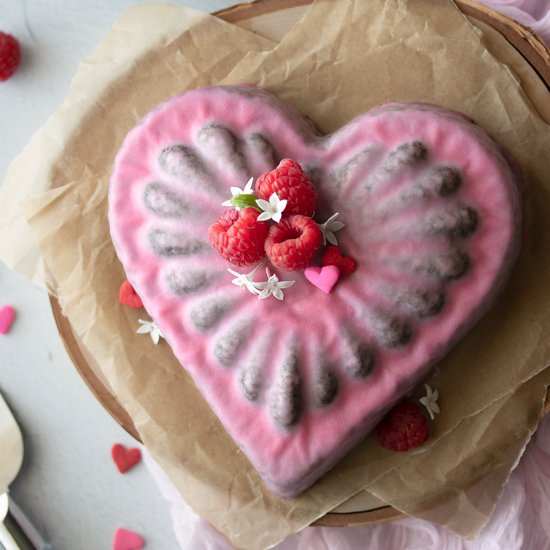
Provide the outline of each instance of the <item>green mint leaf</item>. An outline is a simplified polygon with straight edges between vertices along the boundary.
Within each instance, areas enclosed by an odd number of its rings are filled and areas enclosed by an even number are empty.
[[[240,208],[253,208],[261,212],[261,210],[256,203],[257,197],[252,194],[239,194],[232,197],[231,202],[235,207]]]

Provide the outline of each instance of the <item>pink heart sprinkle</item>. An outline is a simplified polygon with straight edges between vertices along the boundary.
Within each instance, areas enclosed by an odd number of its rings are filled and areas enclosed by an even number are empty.
[[[113,550],[138,550],[144,547],[144,539],[138,534],[132,531],[127,530],[123,528],[118,528],[115,533],[113,544]]]
[[[304,270],[304,274],[307,280],[327,294],[329,294],[339,278],[340,274],[338,267],[331,265],[321,267],[309,266]]]
[[[11,306],[5,306],[0,309],[0,334],[5,334],[8,332],[15,317],[15,309]]]

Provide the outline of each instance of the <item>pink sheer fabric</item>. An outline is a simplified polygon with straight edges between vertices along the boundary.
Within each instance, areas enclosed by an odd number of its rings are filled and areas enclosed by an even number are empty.
[[[542,38],[546,43],[550,45],[550,0],[477,0],[482,4],[499,12],[517,21],[530,28]]]
[[[423,520],[413,518],[373,526],[344,528],[309,527],[287,539],[274,548],[278,550],[381,550],[541,550],[550,548],[550,466],[550,414],[545,419],[530,442],[518,466],[512,474],[490,520],[477,539],[467,541],[443,528]],[[183,550],[232,550],[226,540],[192,511],[158,465],[145,453],[145,461],[163,496],[170,503],[172,519],[176,536]]]
[[[512,474],[489,522],[475,541],[467,541],[443,528],[425,521],[413,518],[374,526],[349,528],[331,528],[309,527],[276,546],[277,550],[357,550],[377,550],[381,549],[400,550],[526,550],[550,548],[550,442],[550,414],[544,420],[529,444],[518,466]],[[171,505],[171,512],[175,534],[183,550],[229,550],[231,545],[192,511],[163,472],[145,452],[145,461],[162,494]],[[502,13],[531,28],[550,45],[550,0],[480,0],[481,3]]]

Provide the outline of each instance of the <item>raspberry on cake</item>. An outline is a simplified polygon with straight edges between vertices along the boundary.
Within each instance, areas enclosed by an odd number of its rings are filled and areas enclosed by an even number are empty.
[[[322,260],[322,265],[325,266],[332,265],[338,267],[339,271],[342,276],[347,276],[353,273],[357,268],[357,263],[355,259],[350,256],[346,256],[342,254],[338,246],[330,245],[326,247],[323,253]]]
[[[269,259],[273,265],[285,271],[299,271],[305,269],[319,249],[322,243],[322,236],[319,227],[311,218],[301,215],[286,216],[279,224],[270,227],[265,244],[265,250]]]
[[[270,490],[288,499],[307,489],[375,428],[386,411],[408,393],[493,304],[512,267],[520,248],[521,200],[519,176],[500,147],[478,126],[456,111],[420,103],[387,103],[361,115],[329,136],[321,136],[307,117],[267,92],[251,86],[216,86],[188,91],[161,104],[130,131],[116,158],[109,194],[109,221],[113,243],[128,277],[175,354],[235,442],[241,448]],[[273,194],[288,203],[265,222],[258,221],[257,198],[268,201]],[[336,270],[319,264],[328,263],[353,276],[341,277],[331,293],[327,283]],[[312,285],[299,270],[308,267],[312,277],[326,292]],[[238,211],[233,191],[251,201]],[[246,181],[258,179],[255,196]],[[222,213],[222,203],[231,197],[230,208]],[[413,443],[421,439],[422,429],[416,429]]]
[[[258,221],[259,212],[251,207],[239,210],[226,210],[218,220],[210,226],[208,233],[211,245],[219,254],[233,265],[246,266],[256,263],[265,256],[264,244],[269,228],[268,224],[262,221]]]
[[[256,192],[259,198],[267,201],[273,193],[277,194],[280,200],[287,200],[287,205],[285,211],[288,214],[299,214],[310,217],[314,214],[316,207],[316,191],[308,175],[304,173],[299,163],[290,159],[283,159],[274,170],[263,174],[259,177],[256,183]]]

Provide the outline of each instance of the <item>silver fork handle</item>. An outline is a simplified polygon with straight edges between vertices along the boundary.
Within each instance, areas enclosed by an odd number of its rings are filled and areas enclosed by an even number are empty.
[[[51,545],[45,541],[18,505],[7,495],[2,495],[2,498],[8,497],[8,508],[7,513],[0,526],[0,548],[7,550],[52,550]]]

